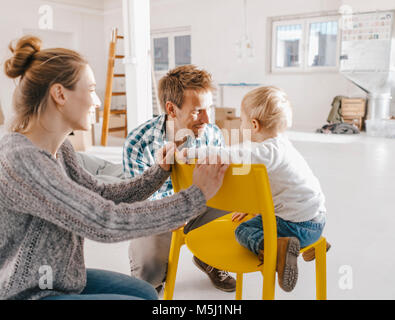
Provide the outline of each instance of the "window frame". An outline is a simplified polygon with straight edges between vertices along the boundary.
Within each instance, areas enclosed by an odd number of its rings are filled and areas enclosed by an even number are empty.
[[[272,62],[271,67],[272,72],[279,72],[277,73],[289,72],[291,73],[303,71],[304,57],[303,50],[304,52],[304,42],[305,26],[300,19],[293,19],[295,20],[277,21],[273,21],[272,26],[272,56],[271,58]],[[301,39],[299,45],[300,67],[277,67],[277,27],[282,26],[293,25],[297,25],[295,24],[301,25],[302,29],[301,35]]]
[[[329,16],[312,18],[306,19],[305,24],[306,22],[305,39],[306,37],[305,60],[304,64],[306,71],[311,72],[321,72],[326,71],[338,72],[340,67],[341,40],[341,17],[337,15],[338,16]],[[309,66],[308,61],[309,50],[310,40],[310,27],[312,23],[323,22],[331,22],[336,20],[338,24],[337,28],[338,32],[337,31],[336,48],[336,58],[335,56],[336,66],[320,66],[316,67],[312,66]]]
[[[331,15],[308,17],[301,17],[301,18],[272,20],[271,45],[271,60],[270,69],[271,73],[290,73],[288,74],[297,73],[333,72],[338,72],[340,68],[341,40],[342,36],[341,23],[341,16],[337,14],[331,14]],[[336,45],[336,58],[335,56],[336,66],[309,66],[308,61],[310,41],[310,26],[312,23],[323,22],[330,22],[333,21],[337,21],[338,25],[338,29]],[[277,41],[277,27],[285,25],[293,25],[298,24],[302,25],[302,38],[300,42],[300,59],[301,63],[300,67],[276,67]]]
[[[170,66],[170,50],[171,52],[170,45],[171,45],[170,42],[171,42],[168,36],[157,36],[159,37],[154,37],[151,39],[152,53],[152,60],[153,68],[155,73],[160,73],[167,72],[167,70],[155,70],[155,40],[158,39],[166,38],[168,43],[168,49],[167,56],[168,66]]]
[[[153,54],[152,55],[152,61],[153,69],[156,75],[160,77],[165,75],[168,71],[176,67],[175,46],[175,38],[179,36],[190,36],[191,42],[191,64],[192,62],[192,35],[190,27],[186,28],[168,29],[159,30],[155,30],[151,32],[151,46]],[[168,38],[168,59],[169,63],[168,70],[155,70],[155,62],[154,51],[155,49],[154,44],[154,40],[160,38]]]

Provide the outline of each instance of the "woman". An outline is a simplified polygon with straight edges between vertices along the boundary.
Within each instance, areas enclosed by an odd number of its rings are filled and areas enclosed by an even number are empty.
[[[170,160],[175,150],[174,144],[167,144],[157,155],[157,164],[138,178],[115,184],[101,184],[79,166],[72,146],[66,138],[74,130],[87,130],[89,126],[89,109],[100,103],[95,91],[95,82],[93,73],[87,62],[76,52],[65,49],[53,49],[41,50],[41,40],[35,37],[28,36],[20,39],[15,46],[9,44],[13,56],[5,62],[5,73],[11,78],[20,78],[14,94],[15,119],[8,134],[0,140],[0,299],[157,299],[156,291],[148,284],[143,281],[111,272],[85,269],[83,249],[84,238],[102,242],[116,242],[168,231],[183,225],[188,220],[204,212],[206,201],[215,195],[221,185],[227,167],[223,165],[200,165],[195,169],[192,186],[171,197],[157,201],[145,200],[161,186],[170,174]]]

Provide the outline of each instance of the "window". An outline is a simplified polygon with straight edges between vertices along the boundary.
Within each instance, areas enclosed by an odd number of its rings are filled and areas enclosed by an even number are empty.
[[[152,44],[154,55],[153,60],[155,72],[163,73],[175,67],[184,65],[191,64],[191,35],[189,30],[185,29],[186,30],[162,31],[157,31],[152,33]]]
[[[331,17],[305,18],[304,19],[275,21],[273,23],[272,46],[272,64],[271,66],[272,72],[292,72],[297,71],[301,72],[338,70],[339,64],[339,42],[340,38],[339,33],[339,16],[333,16]]]
[[[191,64],[191,37],[190,35],[187,35],[183,36],[177,36],[174,38],[175,44],[175,66],[180,66],[188,64]]]
[[[336,64],[337,50],[337,38],[338,26],[337,21],[329,21],[325,22],[319,22],[311,23],[309,29],[309,39],[308,62],[308,66],[311,67],[318,66],[335,67],[337,63]]]
[[[287,67],[298,67],[301,65],[300,58],[300,47],[302,39],[302,24],[295,24],[293,25],[283,25],[277,26],[276,34],[277,36],[276,61],[276,67],[280,68]]]
[[[154,72],[153,85],[153,114],[157,115],[161,113],[159,106],[157,88],[159,80],[171,69],[180,66],[192,63],[191,58],[191,33],[190,28],[179,28],[175,29],[170,29],[153,31],[151,35],[152,43],[152,60]]]
[[[169,53],[168,55],[169,49],[168,38],[158,38],[154,39],[154,65],[155,71],[169,70]]]

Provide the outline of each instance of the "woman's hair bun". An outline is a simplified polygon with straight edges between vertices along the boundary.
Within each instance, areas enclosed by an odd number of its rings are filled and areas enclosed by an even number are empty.
[[[40,51],[42,45],[42,41],[38,37],[32,36],[24,36],[18,40],[15,46],[14,46],[13,42],[10,43],[9,48],[13,55],[14,56],[7,60],[4,65],[4,70],[7,76],[11,78],[16,78],[24,75],[33,60],[33,56]]]

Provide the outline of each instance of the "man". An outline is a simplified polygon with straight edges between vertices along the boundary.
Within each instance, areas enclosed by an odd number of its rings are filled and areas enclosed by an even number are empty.
[[[159,81],[158,92],[161,108],[166,113],[148,121],[132,131],[125,141],[123,153],[123,165],[126,176],[134,177],[141,174],[155,163],[155,152],[167,142],[174,141],[181,147],[224,146],[224,139],[218,127],[209,123],[207,110],[212,104],[212,92],[214,88],[210,74],[192,65],[177,67],[170,71]],[[160,235],[132,240],[129,249],[129,254],[132,275],[142,279],[150,283],[160,291],[165,280],[171,240],[171,232]],[[226,292],[235,291],[236,282],[228,273],[210,266],[193,256],[193,261],[198,268],[207,274],[215,287]],[[206,213],[187,224],[184,229],[185,233],[214,219],[227,213],[209,207]],[[159,190],[151,196],[152,200],[160,199],[174,194],[170,177]]]

